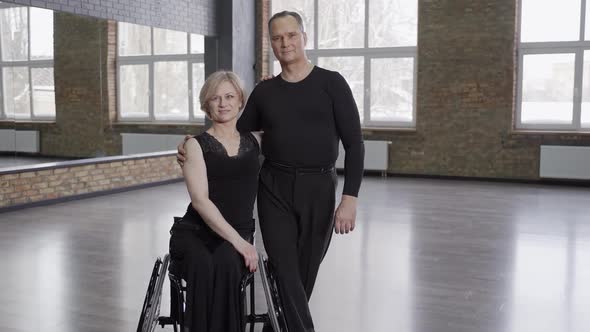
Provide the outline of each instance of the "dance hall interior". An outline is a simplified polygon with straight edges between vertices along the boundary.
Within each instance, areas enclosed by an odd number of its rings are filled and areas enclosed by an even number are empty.
[[[194,331],[180,324],[187,297],[186,281],[169,276],[171,228],[192,202],[176,151],[187,135],[198,136],[212,126],[212,117],[203,111],[200,92],[208,76],[220,70],[234,71],[243,83],[246,101],[254,96],[251,92],[280,80],[283,93],[297,93],[294,84],[286,80],[287,56],[274,54],[290,42],[277,38],[268,23],[274,14],[291,10],[303,17],[297,33],[310,68],[339,73],[350,97],[344,106],[356,112],[342,120],[330,86],[318,93],[331,105],[336,128],[318,126],[326,114],[304,113],[307,125],[297,128],[266,125],[270,139],[288,131],[291,138],[282,145],[295,146],[332,129],[338,134],[328,143],[336,152],[330,166],[337,178],[333,207],[337,209],[355,172],[348,133],[339,121],[354,122],[365,148],[351,232],[332,232],[308,301],[315,332],[590,332],[590,4],[587,0],[166,0],[0,0],[0,254],[0,332],[63,332]],[[246,280],[240,297],[244,331],[260,331],[285,316],[282,305],[289,303],[276,279],[259,268]],[[271,263],[264,238],[256,202],[253,207],[254,244],[260,264]],[[278,113],[294,105],[287,101],[266,112]],[[264,132],[259,164],[266,164]],[[276,331],[301,332],[287,324]],[[236,188],[234,200],[245,199]],[[302,96],[299,103],[317,103]],[[311,151],[322,144],[301,147]]]

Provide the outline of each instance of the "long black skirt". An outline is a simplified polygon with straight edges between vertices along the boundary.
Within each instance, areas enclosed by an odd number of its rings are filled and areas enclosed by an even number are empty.
[[[204,225],[197,228],[192,225],[182,222],[178,222],[172,227],[170,242],[171,272],[181,277],[187,282],[185,320],[185,324],[191,331],[216,332],[236,332],[241,330],[240,293],[239,287],[241,279],[247,272],[243,258],[230,243],[220,237]],[[253,230],[246,231],[242,230],[239,235],[248,240],[252,237]]]

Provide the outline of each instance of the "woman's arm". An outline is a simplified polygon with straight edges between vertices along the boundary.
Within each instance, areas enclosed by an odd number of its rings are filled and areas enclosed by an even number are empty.
[[[206,166],[201,148],[196,139],[190,139],[185,143],[186,156],[186,160],[182,169],[185,181],[191,200],[191,204],[211,229],[220,236],[229,242],[244,258],[245,264],[251,272],[256,270],[258,258],[255,247],[241,237],[237,231],[226,221],[215,204],[209,198]]]

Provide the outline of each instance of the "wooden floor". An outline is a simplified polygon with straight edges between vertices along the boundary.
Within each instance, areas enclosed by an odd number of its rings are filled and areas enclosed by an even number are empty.
[[[590,189],[552,186],[404,178],[366,178],[361,192],[357,230],[348,236],[334,236],[330,250],[321,268],[311,304],[317,331],[424,332],[590,332]],[[182,214],[189,200],[184,185],[178,183],[159,187],[0,214],[0,252],[3,258],[0,273],[0,331],[86,332],[99,331],[135,331],[136,325],[154,258],[166,252],[172,216]],[[263,310],[263,295],[258,287],[257,300]],[[167,291],[162,310],[167,313]]]

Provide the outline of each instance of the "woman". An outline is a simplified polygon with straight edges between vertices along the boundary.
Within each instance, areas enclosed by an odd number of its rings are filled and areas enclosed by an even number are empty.
[[[170,254],[175,272],[187,281],[187,292],[185,322],[191,331],[217,331],[228,332],[239,331],[241,323],[239,283],[246,269],[252,272],[256,270],[258,258],[252,239],[254,230],[253,207],[257,190],[257,178],[259,167],[260,135],[252,133],[238,133],[236,125],[239,114],[245,103],[245,94],[239,78],[232,72],[218,71],[208,77],[199,95],[201,107],[213,124],[209,129],[185,143],[186,157],[182,170],[191,201],[183,218],[171,228]]]

